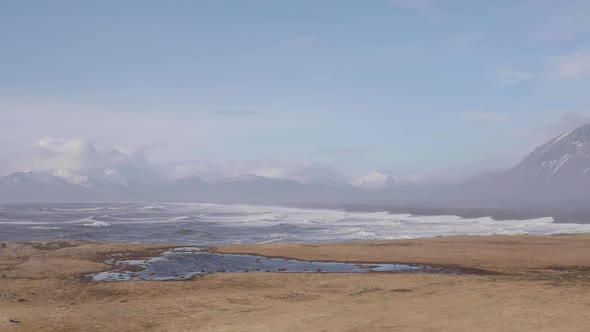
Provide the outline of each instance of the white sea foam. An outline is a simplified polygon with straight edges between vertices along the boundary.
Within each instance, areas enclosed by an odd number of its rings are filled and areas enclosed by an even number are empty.
[[[51,211],[70,212],[77,212],[96,211],[105,210],[105,208],[103,207],[89,207],[87,208],[44,208],[43,210],[47,211]]]
[[[108,214],[97,214],[92,206],[75,208],[76,212],[58,212],[40,215],[31,212],[29,216],[18,210],[19,219],[12,220],[7,217],[0,218],[0,225],[21,226],[32,231],[60,227],[66,229],[72,226],[103,227],[112,227],[101,230],[101,236],[112,236],[117,240],[125,239],[128,229],[123,231],[119,227],[133,227],[135,234],[146,231],[145,241],[173,241],[180,240],[195,244],[210,243],[269,242],[288,241],[336,241],[359,240],[402,239],[460,235],[524,234],[546,234],[590,232],[590,224],[554,223],[553,217],[548,217],[524,220],[496,220],[490,217],[464,218],[455,215],[419,216],[408,214],[393,214],[386,212],[358,212],[333,209],[319,209],[266,206],[207,204],[191,203],[159,203],[149,205],[133,204],[104,206]],[[182,224],[181,228],[189,231],[179,232],[175,224]]]
[[[108,216],[97,217],[95,216],[89,216],[91,217],[84,218],[74,221],[73,221],[67,223],[77,224],[81,224],[81,226],[95,227],[99,227],[110,226],[111,224],[104,220],[100,220],[99,218],[104,218]]]
[[[101,221],[94,221],[92,222],[83,224],[83,226],[92,227],[107,227],[111,226],[111,224],[107,222]]]
[[[231,224],[236,227],[266,227],[276,225],[290,225],[319,227],[315,233],[304,240],[373,239],[393,239],[461,235],[522,234],[545,234],[590,232],[590,224],[555,224],[552,217],[548,217],[524,220],[496,220],[490,217],[468,218],[453,215],[431,216],[416,216],[408,214],[392,214],[385,212],[355,212],[338,210],[316,209],[307,209],[266,206],[262,207],[243,205],[208,205],[199,207],[209,212],[200,216],[203,219],[214,222]]]
[[[150,204],[143,206],[138,209],[147,210],[161,210],[165,209],[165,207],[159,204]]]
[[[388,239],[462,235],[520,234],[546,234],[590,232],[590,224],[555,224],[552,217],[523,220],[496,220],[490,217],[472,218],[462,218],[458,216],[415,216],[406,214],[373,213],[332,210],[284,208],[280,207],[264,207],[269,213],[283,215],[280,224],[299,225],[303,226],[313,224],[317,224],[322,230],[313,236],[315,240],[362,239]],[[216,220],[243,226],[260,226],[258,222],[263,220],[267,227],[269,220],[265,214],[260,215],[258,221],[251,215],[246,219],[238,215],[241,210],[253,209],[250,206],[229,206],[210,206],[209,209],[215,208],[229,214],[223,218]],[[237,213],[232,217],[229,213]]]
[[[63,227],[49,226],[36,226],[32,227],[29,227],[29,229],[36,230],[55,230],[60,229]]]

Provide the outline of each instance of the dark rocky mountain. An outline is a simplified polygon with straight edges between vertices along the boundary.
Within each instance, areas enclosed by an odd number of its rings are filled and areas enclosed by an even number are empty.
[[[552,139],[536,149],[514,167],[507,170],[482,176],[468,181],[457,190],[465,201],[474,201],[498,203],[510,205],[515,205],[519,204],[545,206],[581,207],[585,204],[590,202],[590,123]]]
[[[565,184],[569,185],[587,181],[590,179],[590,124],[588,124],[554,138],[545,144],[539,147],[514,168],[507,172],[507,175],[518,176],[544,184],[558,185]]]

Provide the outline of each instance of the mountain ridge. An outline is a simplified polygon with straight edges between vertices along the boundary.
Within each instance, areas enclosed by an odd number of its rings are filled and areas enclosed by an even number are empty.
[[[332,203],[459,204],[521,205],[528,206],[550,204],[580,205],[590,201],[590,124],[586,124],[549,140],[532,151],[515,166],[505,170],[477,177],[456,185],[439,185],[424,183],[403,183],[389,173],[372,172],[346,183],[303,183],[293,180],[246,174],[214,180],[206,180],[196,177],[190,177],[172,180],[152,179],[146,183],[126,179],[124,175],[114,170],[74,170],[60,169],[37,172],[15,172],[0,179],[0,202],[63,201],[67,202],[90,201],[168,200],[257,203]]]

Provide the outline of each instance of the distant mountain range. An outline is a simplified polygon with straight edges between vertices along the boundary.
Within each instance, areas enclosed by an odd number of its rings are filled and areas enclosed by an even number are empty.
[[[246,175],[209,181],[194,177],[184,178],[171,181],[160,180],[148,183],[125,184],[118,181],[109,181],[104,178],[96,179],[87,175],[88,171],[76,172],[69,170],[52,170],[41,172],[16,172],[0,179],[0,202],[10,203],[33,202],[91,202],[144,201],[193,201],[235,203],[239,202],[244,203],[337,202],[344,199],[350,201],[359,190],[348,184],[305,184],[290,180],[252,175]]]
[[[423,183],[405,183],[388,174],[373,172],[346,183],[300,183],[292,180],[246,175],[209,181],[193,177],[171,180],[166,180],[154,177],[133,178],[133,172],[122,174],[115,170],[50,170],[39,172],[18,172],[0,178],[0,202],[83,202],[94,201],[101,202],[132,201],[196,201],[234,203],[299,204],[323,203],[400,204],[450,205],[481,205],[543,207],[552,206],[575,208],[583,207],[590,202],[590,123],[554,138],[536,149],[513,168],[475,178],[460,184],[450,185],[439,185]]]

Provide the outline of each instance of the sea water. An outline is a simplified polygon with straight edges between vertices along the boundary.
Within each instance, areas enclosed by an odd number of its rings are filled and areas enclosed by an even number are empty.
[[[522,220],[496,220],[490,217],[466,218],[451,215],[431,216],[422,216],[384,212],[358,212],[333,209],[321,209],[266,206],[211,204],[193,203],[154,203],[150,204],[62,204],[40,205],[0,205],[0,240],[11,240],[68,239],[125,242],[146,242],[179,243],[202,246],[207,245],[242,243],[351,241],[362,240],[408,239],[440,236],[508,234],[549,234],[590,232],[590,224],[554,223],[552,217]]]

